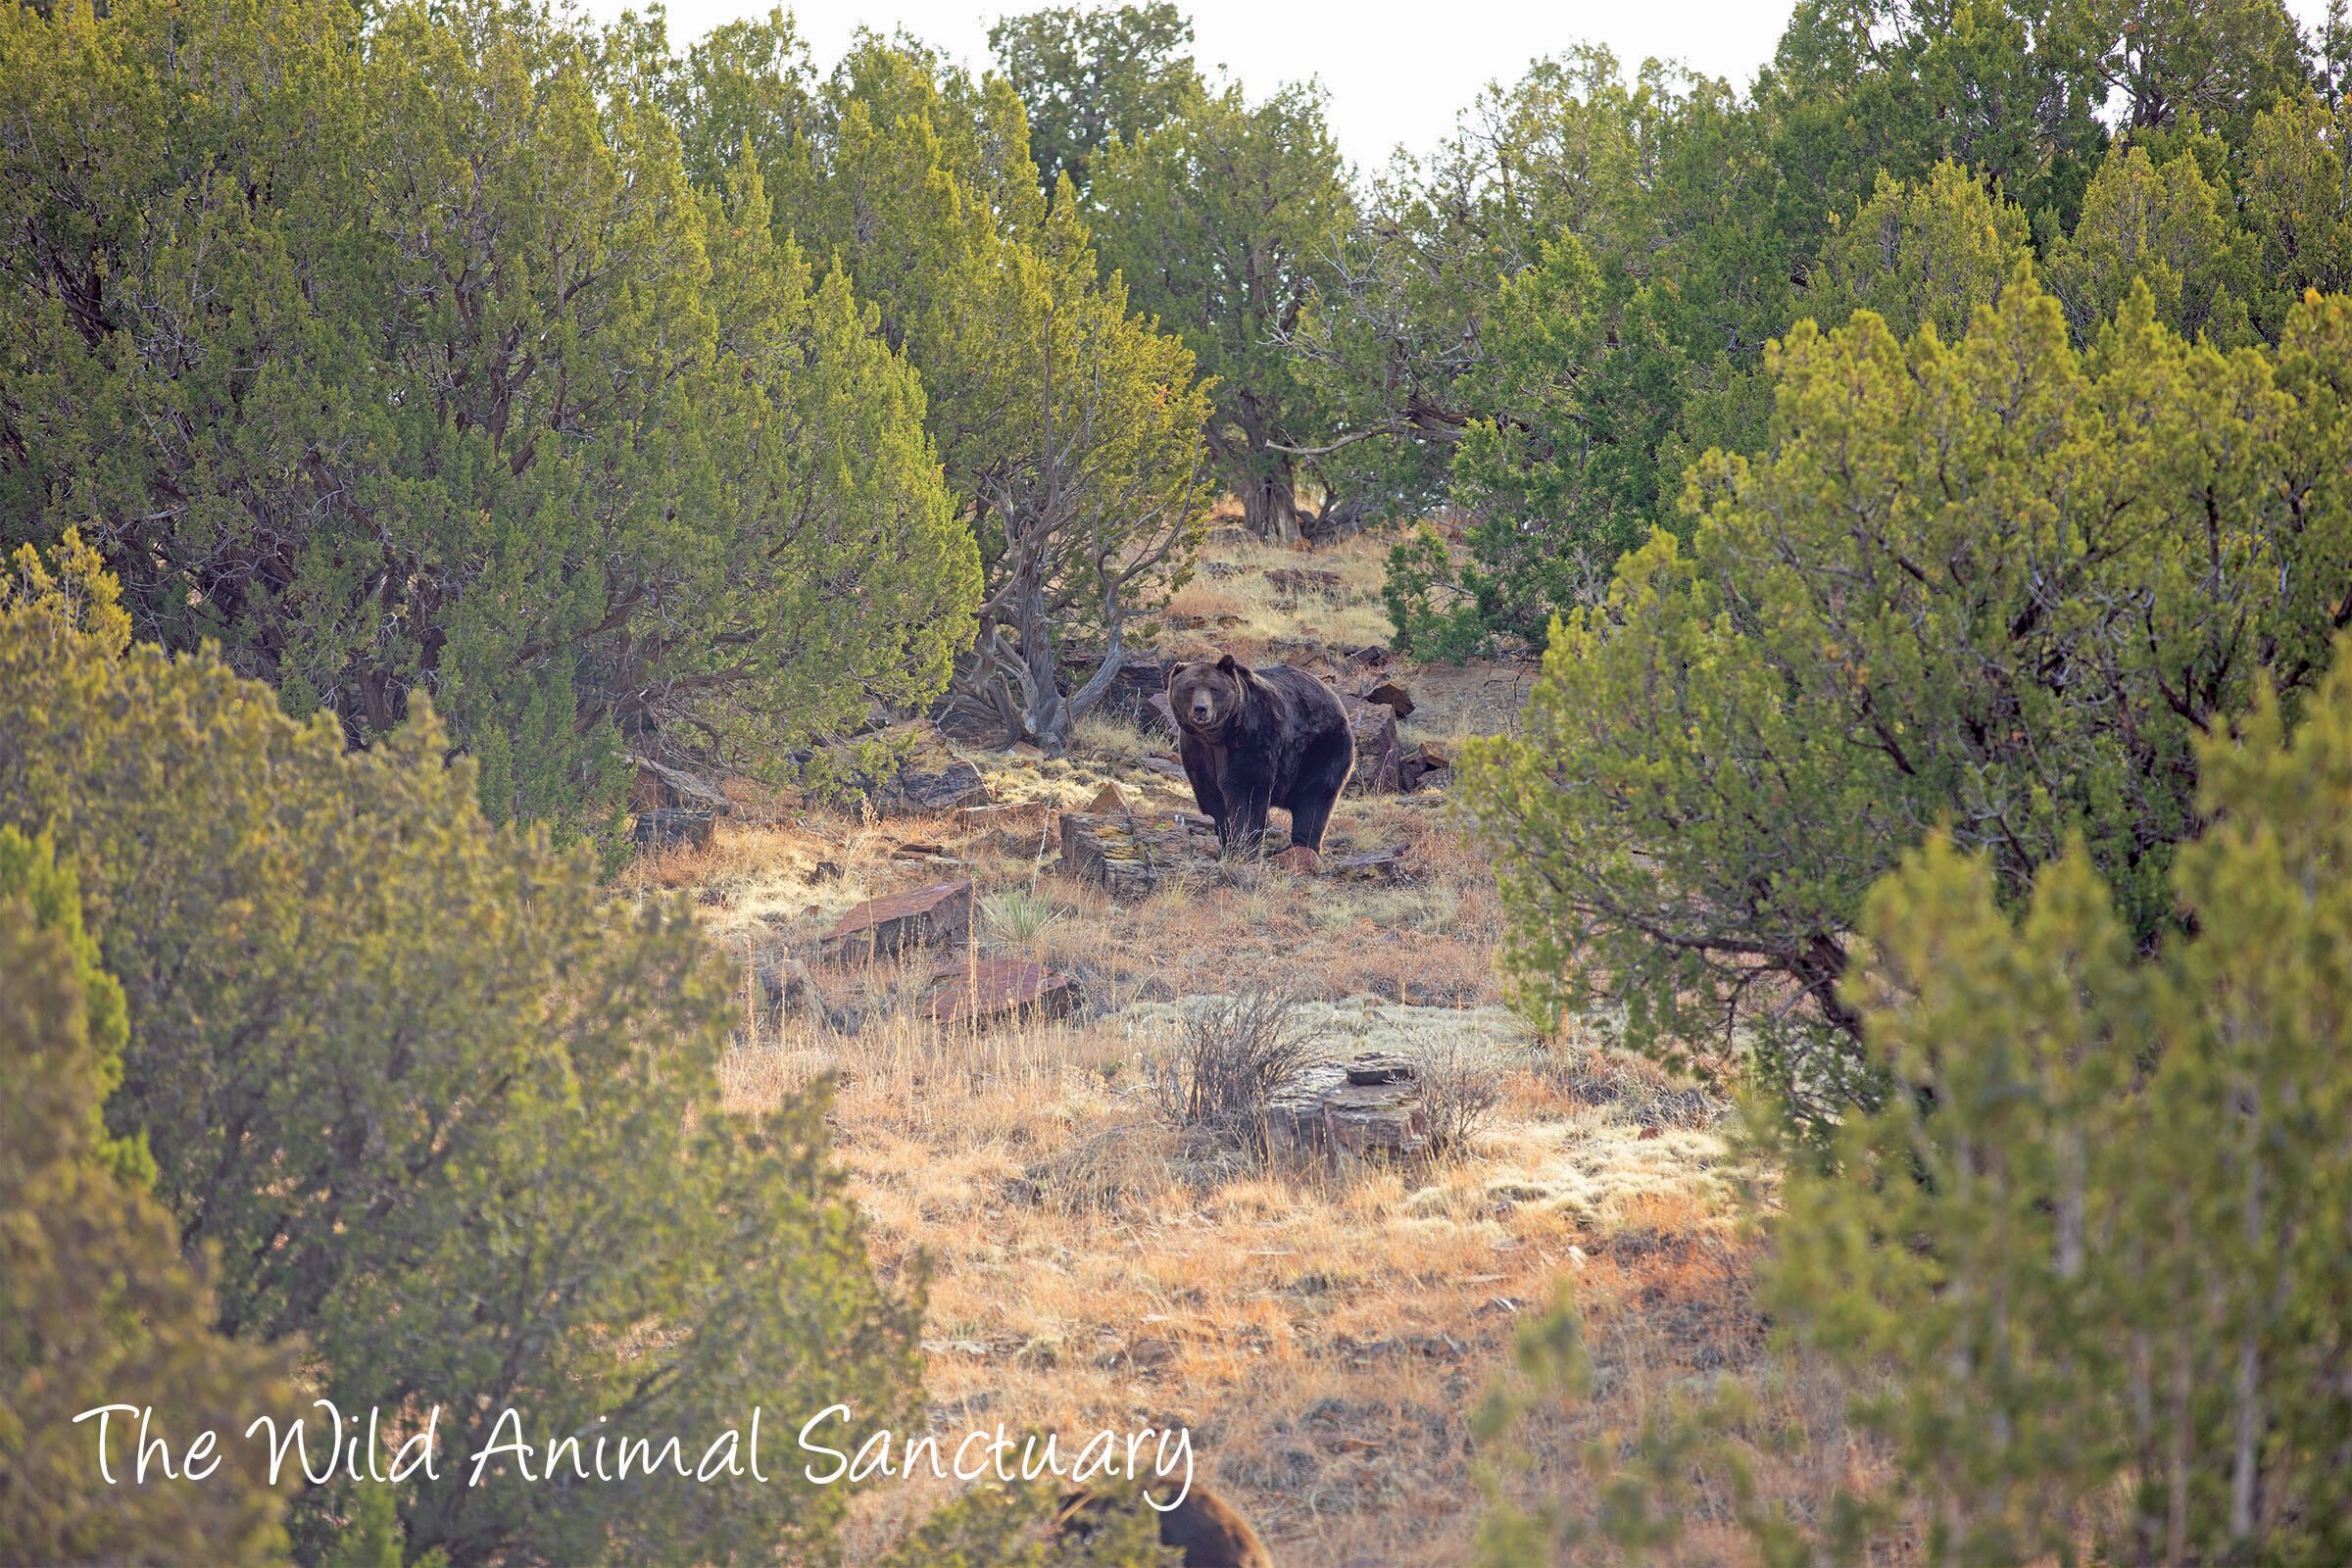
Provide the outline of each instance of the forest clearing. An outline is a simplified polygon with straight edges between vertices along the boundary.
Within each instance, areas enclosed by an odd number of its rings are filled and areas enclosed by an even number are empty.
[[[817,1072],[837,1078],[831,1123],[883,1270],[933,1260],[923,1343],[933,1422],[949,1432],[996,1422],[1063,1433],[1175,1424],[1193,1430],[1203,1475],[1249,1513],[1286,1564],[1467,1562],[1477,1515],[1469,1420],[1507,1359],[1520,1315],[1548,1306],[1556,1275],[1571,1268],[1609,1393],[1558,1444],[1631,1417],[1643,1398],[1749,1362],[1761,1346],[1712,1098],[1611,1047],[1599,1026],[1542,1040],[1502,1005],[1493,878],[1434,791],[1345,800],[1325,858],[1400,843],[1411,848],[1398,880],[1350,880],[1240,862],[1124,903],[1062,870],[1052,821],[958,829],[952,814],[878,819],[741,801],[710,847],[642,858],[623,886],[689,892],[724,951],[744,955],[745,1036],[720,1066],[729,1101],[760,1108]],[[1258,989],[1287,997],[1319,1056],[1372,1050],[1430,1054],[1488,1107],[1457,1147],[1424,1157],[1261,1158],[1187,1132],[1160,1108],[1150,1064],[1174,1053],[1186,1002]],[[960,962],[961,943],[846,968],[819,961],[817,937],[858,902],[949,876],[974,882],[976,952],[1032,960],[1077,980],[1083,1000],[1069,1018],[939,1026],[920,1007],[932,969]],[[1246,656],[1347,657],[1355,629],[1376,624],[1382,541],[1367,538],[1303,558],[1338,580],[1325,592],[1289,596],[1266,579],[1300,556],[1213,542],[1171,613],[1244,618],[1216,635]],[[1083,728],[1069,758],[1047,761],[971,749],[993,800],[1082,810],[1111,784],[1142,812],[1192,808],[1183,778],[1142,764],[1174,743],[1106,722]],[[1491,662],[1425,671],[1384,666],[1413,690],[1403,737],[1446,747],[1512,716],[1527,668]],[[851,1540],[885,1543],[953,1489],[881,1489]],[[782,950],[801,964],[810,991],[764,1016],[754,991],[761,956]]]
[[[1394,34],[1351,13],[1295,61],[1255,46],[1313,7],[1081,3],[893,28],[886,14],[478,0],[21,0],[0,16],[0,1568],[2342,1568],[2352,1555],[2352,9],[2342,0],[1784,0],[1768,55],[1747,6],[1518,7]],[[1448,59],[1484,72],[1440,134],[1341,85],[1367,64],[1417,96]]]

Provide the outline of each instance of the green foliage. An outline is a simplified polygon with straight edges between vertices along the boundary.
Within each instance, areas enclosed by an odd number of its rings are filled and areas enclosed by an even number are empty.
[[[1325,124],[1321,90],[1296,84],[1253,106],[1236,85],[1216,95],[1195,95],[1174,119],[1100,154],[1089,195],[1103,262],[1125,280],[1136,306],[1181,336],[1213,387],[1214,411],[1206,425],[1207,448],[1225,487],[1243,501],[1247,525],[1261,536],[1294,541],[1300,537],[1298,459],[1289,449],[1325,426],[1288,344],[1313,292],[1326,282],[1353,212],[1339,154]]]
[[[2184,336],[2206,333],[2225,345],[2246,341],[2250,331],[2247,299],[2252,292],[2251,244],[2230,214],[2229,193],[2208,180],[2192,148],[2180,148],[2159,166],[2142,147],[2118,144],[2090,182],[2075,231],[2050,246],[2046,270],[2051,291],[2061,301],[2079,342],[2088,342],[2122,306],[2135,280],[2152,294],[2158,319]]]
[[[71,954],[87,1004],[85,1029],[96,1085],[91,1106],[92,1156],[128,1186],[145,1188],[154,1180],[154,1163],[143,1135],[112,1136],[106,1129],[101,1108],[122,1080],[122,1057],[127,1035],[125,1004],[121,985],[101,966],[97,944],[82,923],[79,892],[71,874],[56,865],[53,844],[46,835],[28,839],[14,826],[0,822],[0,900],[22,900],[35,928],[55,935]]]
[[[1188,50],[1193,41],[1193,24],[1171,0],[1152,0],[1144,5],[1121,4],[1117,9],[1066,6],[1000,18],[991,27],[988,42],[1001,70],[1026,107],[1032,132],[1031,150],[1044,190],[1050,195],[1065,173],[1082,196],[1088,192],[1094,160],[1112,139],[1132,143],[1168,122],[1205,90]]]
[[[0,1098],[0,1537],[11,1559],[60,1564],[281,1563],[284,1559],[283,1500],[267,1487],[265,1472],[233,1438],[257,1411],[284,1415],[292,1399],[283,1353],[231,1341],[215,1331],[205,1262],[183,1260],[177,1225],[155,1200],[122,1178],[120,1161],[93,1131],[121,1030],[120,990],[103,1003],[86,937],[73,917],[73,880],[12,835],[0,840],[12,869],[0,870],[0,1076],[10,1087]],[[101,1452],[94,1422],[74,1423],[80,1412],[108,1403],[151,1407],[176,1445],[208,1427],[221,1434],[219,1470],[200,1484],[131,1480],[138,1416],[109,1415],[103,1455],[118,1484],[107,1485],[94,1462]],[[102,1047],[92,1026],[110,1027],[116,1038]]]
[[[1544,248],[1538,266],[1504,282],[1485,323],[1488,363],[1471,382],[1482,405],[1506,412],[1470,422],[1451,462],[1454,500],[1474,520],[1467,539],[1471,561],[1458,579],[1469,599],[1429,635],[1414,635],[1440,616],[1435,605],[1393,572],[1388,588],[1403,615],[1397,620],[1401,645],[1446,656],[1500,634],[1540,645],[1553,614],[1596,599],[1618,555],[1644,537],[1657,511],[1658,448],[1673,426],[1688,365],[1645,288],[1613,300],[1577,240],[1566,237]],[[1395,564],[1407,572],[1416,564],[1407,554]]]
[[[1569,614],[1556,630],[1520,737],[1480,742],[1462,761],[1461,802],[1494,852],[1509,917],[1508,958],[1530,1001],[1544,1010],[1602,988],[1626,1005],[1635,1040],[1664,1051],[1721,1033],[1780,1063],[1790,1104],[1805,1117],[1871,1091],[1855,1077],[1857,1017],[1836,991],[1866,889],[1942,819],[1964,847],[1988,853],[2003,898],[2022,899],[2036,868],[2082,842],[2137,939],[2171,927],[2171,850],[2196,823],[2194,736],[2243,710],[2266,672],[2292,706],[2318,677],[2351,587],[2352,513],[2341,379],[2352,363],[2352,305],[2336,297],[2297,308],[2277,353],[2187,343],[2157,323],[2143,286],[2086,354],[2073,349],[2057,304],[2023,270],[1960,342],[1899,341],[1869,312],[1830,334],[1801,322],[1770,359],[1779,397],[1768,450],[1755,459],[1713,453],[1695,470],[1690,544],[1662,533],[1622,560],[1604,604]],[[1777,1010],[1758,1024],[1747,1004],[1767,992]]]
[[[1931,1555],[1945,1562],[2021,1563],[2097,1532],[2108,1561],[2338,1562],[2352,1552],[2352,1489],[2339,1459],[2352,1404],[2336,1369],[2352,1349],[2339,1304],[2345,1298],[2352,1068],[2340,1048],[2351,995],[2352,671],[2339,663],[2295,728],[2266,691],[2247,719],[2202,743],[2201,811],[2216,824],[2180,855],[2173,883],[2195,931],[2145,960],[2087,856],[2072,853],[2045,869],[2014,922],[2000,906],[1990,865],[1935,839],[1873,894],[1863,922],[1872,955],[1847,986],[1873,1055],[1915,1090],[1839,1132],[1840,1175],[1792,1174],[1767,1298],[1800,1343],[1853,1369],[1891,1367],[1896,1381],[1874,1417],[1895,1444],[1907,1485],[1931,1500]]]
[[[1198,481],[1206,402],[1184,345],[1131,314],[1121,280],[1102,277],[1067,188],[1050,204],[1039,192],[1022,106],[1000,78],[976,82],[916,47],[864,35],[819,93],[813,131],[771,219],[786,249],[805,242],[874,305],[882,334],[922,376],[925,417],[961,528],[979,555],[978,631],[958,625],[952,706],[1011,738],[1057,749],[1115,677],[1128,619],[1154,607],[1181,575],[1197,543],[1207,499]],[[668,91],[690,103],[718,95],[725,83],[704,78],[715,62],[697,55]],[[1105,659],[1076,692],[1063,692],[1062,664],[1074,639]],[[754,162],[790,164],[790,153],[754,144]]]
[[[1825,327],[1841,324],[1859,309],[1875,312],[1898,337],[1907,338],[1928,325],[1946,343],[1963,336],[1978,308],[1989,305],[2029,252],[2027,220],[2021,210],[1992,194],[1963,167],[1939,161],[1923,181],[1911,186],[1882,173],[1875,193],[1857,209],[1850,222],[1836,223],[1809,281],[1801,309]]]
[[[138,632],[180,651],[214,640],[234,669],[270,680],[292,715],[328,711],[356,744],[397,727],[414,693],[430,693],[469,751],[491,814],[599,830],[618,809],[625,744],[759,759],[884,703],[928,699],[968,632],[974,552],[940,484],[918,385],[840,281],[819,283],[794,247],[776,241],[757,170],[690,185],[675,127],[643,88],[639,33],[583,33],[499,0],[366,9],[337,0],[255,0],[188,10],[162,0],[0,14],[1,198],[13,242],[0,269],[0,543],[46,543],[80,523],[122,578]],[[704,134],[734,138],[790,114],[756,102],[741,69],[696,105]]]
[[[52,835],[128,1004],[129,1034],[108,1125],[145,1133],[178,1236],[219,1254],[218,1324],[242,1339],[305,1344],[329,1398],[415,1424],[439,1400],[444,1453],[478,1449],[503,1406],[522,1411],[534,1445],[551,1432],[712,1433],[749,1412],[853,1406],[859,1421],[889,1421],[910,1384],[914,1304],[886,1295],[867,1266],[856,1212],[826,1153],[821,1092],[793,1098],[756,1123],[719,1113],[716,1068],[731,1017],[725,985],[683,906],[609,904],[584,854],[555,854],[542,830],[489,828],[429,707],[359,754],[323,714],[300,723],[210,651],[174,658],[128,635],[90,553],[70,546],[51,566],[22,554],[0,622],[0,819]],[[642,1480],[590,1487],[466,1486],[465,1466],[405,1484],[399,1510],[411,1557],[440,1547],[455,1565],[513,1560],[700,1563],[740,1553],[812,1550],[829,1538],[845,1499],[785,1472],[757,1487]],[[336,1532],[335,1497],[318,1491],[297,1504],[296,1541],[313,1552]]]
[[[2003,897],[1993,859],[1934,835],[1872,890],[1862,920],[1862,959],[1842,986],[1874,1063],[1906,1091],[1838,1128],[1829,1164],[1789,1160],[1758,1298],[1790,1349],[1844,1377],[1853,1420],[1887,1443],[1895,1475],[1884,1491],[1839,1493],[1817,1520],[1800,1520],[1759,1498],[1745,1457],[1769,1440],[1737,1388],[1648,1415],[1638,1438],[1588,1457],[1585,1495],[1525,1510],[1495,1505],[1485,1532],[1493,1563],[1569,1562],[1594,1537],[1636,1556],[1677,1542],[1700,1497],[1731,1513],[1770,1563],[1863,1564],[1896,1542],[1916,1542],[1930,1563],[2007,1568],[2053,1561],[2337,1563],[2352,1553],[2352,1485],[2340,1460],[2352,1400],[2340,1375],[2352,1343],[2340,1303],[2350,1291],[2352,1062],[2340,1048],[2352,993],[2352,666],[2340,658],[2296,724],[2265,686],[2247,716],[2199,740],[2201,838],[2180,848],[2171,883],[2193,928],[2148,955],[2080,846],[2044,865],[2022,904]],[[1566,1305],[1522,1334],[1522,1383],[1496,1396],[1484,1435],[1497,1438],[1547,1400],[1581,1398],[1591,1377]]]

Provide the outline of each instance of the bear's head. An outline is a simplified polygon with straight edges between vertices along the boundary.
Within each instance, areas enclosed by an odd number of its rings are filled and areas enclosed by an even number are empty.
[[[1214,662],[1180,662],[1170,672],[1167,693],[1176,720],[1187,728],[1210,735],[1222,729],[1244,705],[1247,696],[1249,670],[1228,654]]]

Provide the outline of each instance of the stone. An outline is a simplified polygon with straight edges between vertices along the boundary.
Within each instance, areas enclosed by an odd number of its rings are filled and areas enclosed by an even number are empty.
[[[974,958],[964,963],[944,965],[936,977],[942,982],[930,998],[926,1008],[933,1021],[943,1026],[965,1025],[977,1027],[1023,1017],[1057,1018],[1075,1009],[1080,996],[1075,982],[1030,961],[999,958]]]
[[[650,758],[634,757],[637,773],[632,792],[632,807],[640,811],[652,809],[678,809],[704,811],[715,816],[731,814],[734,806],[719,789],[693,773]]]
[[[1279,567],[1266,572],[1266,580],[1277,592],[1295,597],[1307,593],[1334,594],[1341,588],[1342,578],[1337,571],[1317,568],[1298,567]]]
[[[1212,871],[1221,856],[1211,819],[1195,811],[1137,811],[1119,814],[1064,811],[1059,819],[1061,844],[1057,869],[1078,879],[1103,886],[1117,899],[1141,899],[1173,877]],[[1289,847],[1286,832],[1279,825],[1269,828],[1263,854],[1275,858]]]
[[[1416,705],[1404,687],[1393,680],[1385,680],[1373,685],[1359,694],[1361,700],[1367,703],[1389,707],[1398,718],[1409,716],[1415,710]]]
[[[1404,749],[1399,755],[1399,790],[1408,793],[1446,782],[1450,776],[1451,760],[1432,743],[1421,742]]]
[[[1365,880],[1398,881],[1405,875],[1404,863],[1409,852],[1407,846],[1399,845],[1377,851],[1339,858],[1324,861],[1319,869],[1325,878],[1351,878]]]
[[[633,832],[634,841],[640,846],[664,849],[682,845],[697,849],[708,849],[714,839],[713,814],[706,810],[654,808],[637,811]]]
[[[991,795],[978,767],[956,756],[938,727],[927,720],[916,720],[827,747],[829,776],[838,781],[834,793],[854,808],[860,801],[879,818],[939,814],[987,803]],[[876,758],[896,758],[896,772],[883,773],[889,762]]]
[[[866,901],[846,911],[820,941],[820,953],[829,962],[852,963],[890,956],[911,948],[967,942],[971,930],[973,883],[967,878]]]
[[[872,803],[877,816],[884,818],[937,814],[988,804],[991,792],[975,764],[956,759],[935,769],[909,764],[873,792]]]
[[[1410,1059],[1393,1053],[1369,1053],[1348,1060],[1344,1065],[1348,1081],[1358,1086],[1411,1082],[1417,1077],[1417,1068]]]
[[[780,948],[770,947],[754,952],[750,958],[749,971],[755,1014],[761,1022],[770,1022],[803,1010],[816,1000],[816,990],[805,964]]]
[[[1317,850],[1301,845],[1294,845],[1274,858],[1276,863],[1293,873],[1307,874],[1314,872],[1319,865],[1320,858]]]
[[[1348,793],[1359,795],[1398,793],[1400,777],[1398,737],[1395,710],[1385,705],[1343,699],[1356,752],[1354,766],[1348,785]]]
[[[1106,781],[1087,808],[1091,812],[1102,814],[1129,814],[1134,808],[1116,781]]]
[[[1175,779],[1190,781],[1181,761],[1174,759],[1153,756],[1142,759],[1138,765],[1152,772]]]
[[[1148,721],[1144,726],[1148,731],[1155,725],[1172,736],[1178,732],[1172,705],[1164,690],[1151,695],[1144,706]]]
[[[1269,1098],[1266,1124],[1269,1144],[1276,1153],[1298,1157],[1414,1158],[1427,1152],[1430,1141],[1428,1121],[1418,1083],[1411,1079],[1361,1084],[1350,1081],[1349,1063],[1318,1063],[1302,1069]]]

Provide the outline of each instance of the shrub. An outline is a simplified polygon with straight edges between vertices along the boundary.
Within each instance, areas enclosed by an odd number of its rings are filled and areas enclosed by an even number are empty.
[[[1152,1087],[1162,1116],[1176,1127],[1263,1153],[1267,1145],[1266,1118],[1273,1091],[1310,1062],[1313,1029],[1290,996],[1275,990],[1254,988],[1233,995],[1199,999],[1182,1019],[1175,1047],[1152,1065]]]

